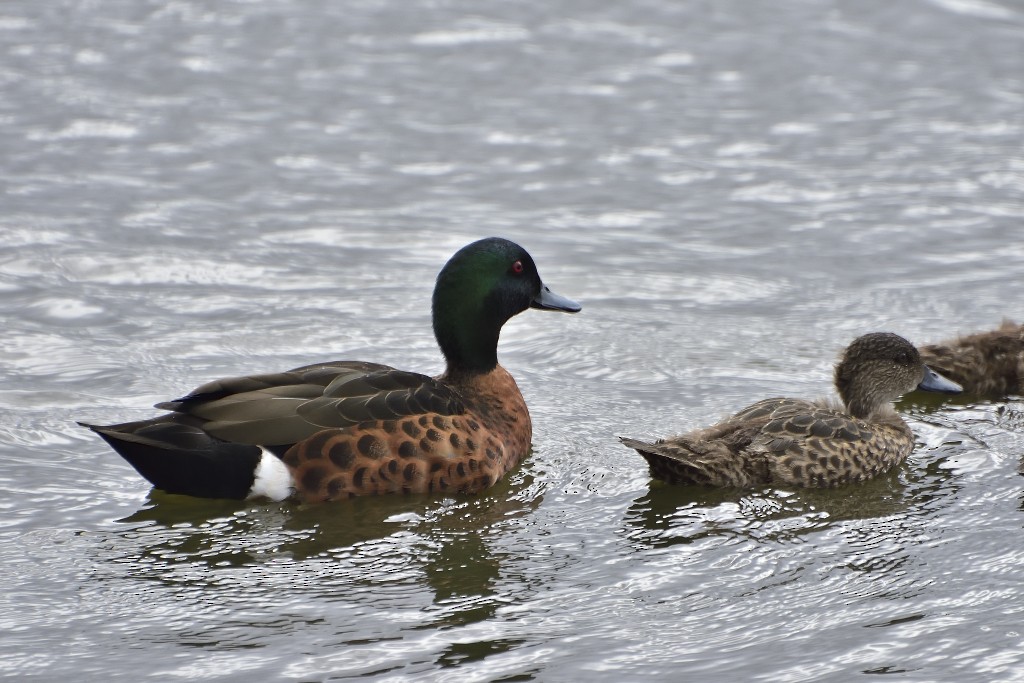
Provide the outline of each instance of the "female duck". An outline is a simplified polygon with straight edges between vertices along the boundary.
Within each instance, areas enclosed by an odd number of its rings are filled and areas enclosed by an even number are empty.
[[[754,404],[714,426],[650,444],[622,437],[622,443],[637,450],[648,462],[653,476],[672,482],[713,486],[751,487],[772,484],[812,487],[831,487],[872,478],[903,461],[913,449],[913,433],[890,405],[901,395],[916,388],[958,394],[960,387],[924,366],[917,350],[908,341],[892,333],[871,333],[858,338],[849,345],[835,371],[835,384],[844,407],[825,401],[812,402],[787,398],[770,398]]]
[[[157,488],[170,492],[203,497],[284,499],[296,494],[301,500],[318,502],[360,495],[441,491],[476,492],[493,484],[525,456],[531,445],[532,427],[527,407],[513,377],[497,362],[496,349],[501,327],[511,317],[529,308],[578,312],[581,306],[544,287],[531,257],[519,244],[490,237],[473,243],[456,252],[438,275],[432,304],[434,333],[448,366],[438,378],[361,361],[337,361],[300,367],[286,372],[217,380],[200,387],[187,396],[156,406],[173,412],[150,420],[109,426],[82,425],[95,431]]]
[[[1005,320],[999,328],[993,330],[921,347],[920,351],[923,361],[962,385],[966,393],[979,397],[997,398],[1012,394],[1021,394],[1024,380],[1024,326]]]

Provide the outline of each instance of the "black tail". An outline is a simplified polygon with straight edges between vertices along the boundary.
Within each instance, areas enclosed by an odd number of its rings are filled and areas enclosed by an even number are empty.
[[[189,495],[198,497],[244,499],[250,492],[262,454],[258,446],[225,442],[212,437],[190,421],[188,417],[173,414],[145,421],[106,426],[101,426],[79,423],[97,433],[155,487],[169,493]]]

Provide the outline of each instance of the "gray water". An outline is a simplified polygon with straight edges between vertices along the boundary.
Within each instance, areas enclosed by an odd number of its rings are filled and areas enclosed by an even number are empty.
[[[920,444],[905,466],[875,481],[834,491],[712,491],[652,484],[642,460],[615,436],[656,437],[701,426],[764,396],[827,396],[835,356],[858,333],[890,329],[922,344],[1024,316],[1024,6],[1014,0],[785,0],[781,2],[629,0],[611,3],[438,0],[265,1],[5,0],[0,18],[0,675],[26,680],[727,681],[962,681],[1024,681],[1023,403],[1019,400],[901,404]],[[429,373],[442,370],[428,321],[432,279],[456,248],[485,235],[504,235],[529,248],[549,286],[585,306],[577,317],[529,311],[506,325],[498,355],[520,383],[535,421],[534,454],[484,496],[368,500],[318,507],[194,500],[158,493],[74,419],[107,423],[153,416],[152,405],[216,377],[282,369],[326,359],[364,359]]]

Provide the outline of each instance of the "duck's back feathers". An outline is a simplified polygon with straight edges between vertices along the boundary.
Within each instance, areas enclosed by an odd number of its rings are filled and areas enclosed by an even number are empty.
[[[357,361],[334,361],[303,366],[283,372],[259,374],[218,379],[202,385],[182,398],[156,404],[159,409],[186,412],[186,406],[197,405],[226,398],[243,396],[252,393],[264,392],[270,395],[311,397],[322,395],[326,387],[336,380],[346,377],[353,377],[391,368],[380,364]]]
[[[361,375],[339,377],[325,389],[322,396],[304,403],[298,409],[299,415],[310,423],[326,428],[341,428],[372,420],[392,420],[415,415],[434,414],[446,416],[463,414],[466,410],[461,397],[450,387],[428,376],[411,372],[388,369]]]
[[[979,397],[996,398],[1012,394],[1020,394],[1024,385],[1024,326],[1006,320],[996,329],[921,347],[920,352],[923,359],[927,364],[963,386],[966,393]]]
[[[648,444],[629,439],[621,439],[624,444],[639,451],[648,462],[654,476],[676,483],[712,486],[752,487],[774,483],[813,487],[830,487],[870,478],[891,466],[893,457],[906,457],[908,429],[900,422],[883,425],[870,425],[822,402],[816,403],[795,399],[775,398],[758,402],[713,426],[681,436]]]
[[[301,367],[286,372],[229,378],[206,384],[184,397],[170,402],[160,403],[157,407],[194,418],[206,433],[221,440],[267,446],[289,446],[311,436],[322,429],[348,427],[364,422],[432,413],[454,415],[465,412],[461,398],[449,387],[426,375],[394,369],[384,365],[351,361],[338,361]]]
[[[386,372],[392,369],[380,364],[351,361],[337,361],[304,366],[284,372],[225,378],[202,385],[186,396],[173,401],[157,404],[158,408],[193,417],[201,423],[205,432],[221,440],[271,447],[289,446],[330,425],[319,425],[304,418],[299,412],[303,405],[323,397],[328,388],[336,383],[340,386],[371,373]]]

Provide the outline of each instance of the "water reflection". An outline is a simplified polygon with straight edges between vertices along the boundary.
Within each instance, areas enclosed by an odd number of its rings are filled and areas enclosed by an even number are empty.
[[[998,405],[994,411],[995,417],[995,424],[1003,428],[1024,434],[1024,404],[1020,403],[1006,403],[1008,404]]]
[[[371,603],[393,589],[405,593],[427,590],[433,599],[412,629],[452,628],[489,620],[505,602],[497,593],[504,554],[493,547],[509,525],[534,512],[543,501],[542,489],[527,470],[517,471],[481,496],[366,497],[322,505],[279,504],[255,506],[252,502],[199,499],[151,491],[146,507],[117,522],[132,526],[112,540],[123,552],[118,562],[132,565],[125,574],[133,580],[153,580],[180,590],[217,589],[229,582],[234,570],[244,569],[256,592],[255,600],[265,599],[266,584],[299,581],[306,585],[306,596],[331,601],[343,595],[358,602],[360,593]],[[516,643],[490,639],[454,645],[439,656],[438,664],[445,666],[507,650]],[[281,575],[284,569],[294,573],[290,579]]]
[[[988,460],[998,453],[1020,453],[1017,462],[1017,472],[1024,477],[1024,451],[1020,448],[1024,437],[1024,407],[1019,398],[1010,396],[1004,401],[958,401],[938,412],[935,405],[923,405],[918,402],[908,405],[908,413],[912,414],[919,423],[950,430],[963,437],[963,441],[959,443],[960,451],[952,453],[952,458],[966,450],[973,450]],[[1020,509],[1024,511],[1024,490],[1021,490]]]
[[[711,536],[724,535],[778,543],[796,542],[810,534],[826,530],[842,522],[860,520],[886,520],[902,516],[922,514],[940,500],[954,496],[959,487],[954,476],[942,466],[945,459],[954,456],[954,445],[949,445],[940,457],[919,466],[914,462],[862,483],[833,489],[789,489],[767,488],[755,491],[674,485],[651,479],[647,491],[635,499],[625,515],[626,537],[639,548],[658,548],[689,543]]]
[[[626,514],[627,537],[644,547],[667,547],[721,534],[785,543],[797,541],[803,536],[822,530],[839,521],[882,517],[906,510],[909,503],[907,487],[896,472],[857,485],[825,490],[807,489],[767,489],[751,491],[670,485],[653,479],[645,494],[635,499]]]
[[[994,424],[1018,435],[1024,439],[1024,404],[1014,402],[997,406],[994,412]],[[1018,461],[1017,471],[1019,475],[1024,476],[1024,449],[1017,447],[1020,454]],[[1019,509],[1024,511],[1024,487],[1022,487]]]
[[[15,2],[1,16],[5,202],[0,222],[0,306],[7,328],[0,342],[2,566],[0,676],[46,680],[527,680],[674,680],[681,670],[708,680],[850,680],[862,673],[912,672],[914,681],[1024,680],[1020,623],[1023,420],[1020,401],[904,403],[922,445],[903,468],[875,482],[838,491],[709,491],[649,486],[613,439],[580,438],[658,419],[698,425],[753,396],[827,393],[833,349],[870,326],[909,332],[919,341],[990,323],[1021,297],[1021,3],[947,0],[918,3],[473,3],[463,2],[249,3]],[[131,497],[138,481],[71,423],[114,407],[130,414],[203,377],[342,356],[428,367],[438,359],[426,316],[433,270],[455,247],[484,234],[504,234],[528,245],[565,290],[595,302],[570,339],[523,315],[503,333],[503,348],[535,414],[541,452],[530,467],[542,484],[518,478],[476,498],[391,499],[319,508]]]
[[[656,481],[629,506],[624,518],[623,534],[633,554],[635,582],[656,587],[671,576],[691,590],[685,599],[695,608],[704,606],[707,595],[718,595],[726,601],[714,609],[736,609],[746,597],[760,596],[766,611],[787,592],[802,596],[803,604],[785,604],[785,610],[804,614],[809,605],[846,604],[866,605],[878,601],[899,601],[926,593],[936,583],[927,569],[931,547],[948,541],[935,536],[929,522],[956,505],[961,488],[952,472],[939,459],[919,467],[916,462],[865,483],[832,490],[797,489],[719,490],[669,485]],[[885,614],[887,603],[876,603]]]

